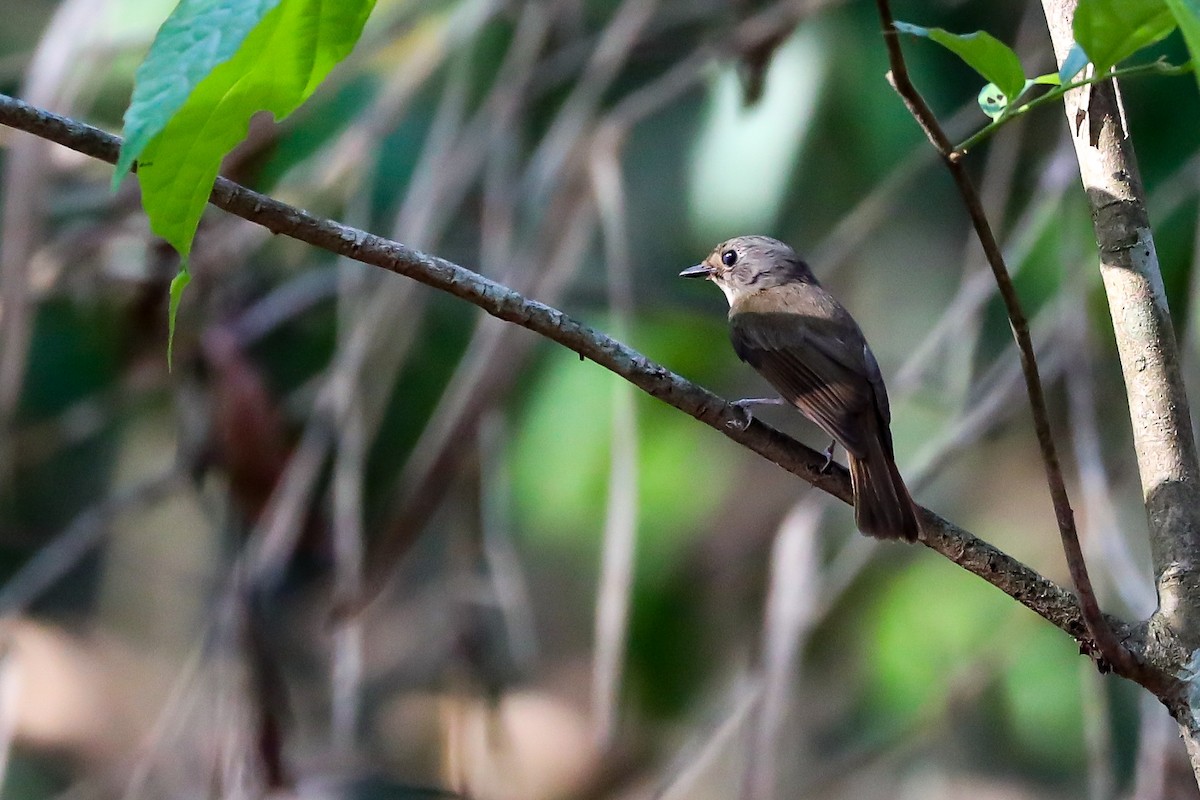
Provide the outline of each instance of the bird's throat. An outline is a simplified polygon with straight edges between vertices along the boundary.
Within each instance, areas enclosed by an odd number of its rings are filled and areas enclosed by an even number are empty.
[[[742,293],[737,291],[725,283],[718,281],[713,281],[721,290],[726,297],[729,304],[732,307],[739,296],[740,297]]]

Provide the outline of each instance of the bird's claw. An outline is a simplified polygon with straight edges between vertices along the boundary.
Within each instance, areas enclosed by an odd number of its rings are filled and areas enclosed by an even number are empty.
[[[788,405],[787,401],[779,397],[773,397],[771,398],[745,398],[733,401],[729,404],[744,409],[748,409],[753,406],[764,405]]]
[[[736,401],[732,401],[728,404],[737,408],[743,413],[744,421],[738,421],[732,420],[726,423],[727,427],[734,428],[740,430],[745,430],[753,420],[753,416],[750,410],[752,406],[763,405],[787,405],[787,402],[781,398],[744,398]]]
[[[829,446],[822,452],[825,457],[825,461],[818,471],[823,474],[827,473],[833,461],[834,452],[836,445],[836,440],[830,442]]]
[[[745,431],[754,419],[748,403],[744,401],[736,401],[729,404],[741,412],[741,419],[731,419],[726,422],[726,427],[740,431]]]

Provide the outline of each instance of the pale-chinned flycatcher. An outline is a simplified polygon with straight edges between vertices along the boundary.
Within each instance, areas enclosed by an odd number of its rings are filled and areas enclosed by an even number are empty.
[[[845,308],[818,283],[809,267],[787,244],[765,236],[742,236],[719,244],[703,263],[680,272],[681,276],[712,279],[729,300],[730,334],[734,350],[792,404],[846,450],[853,489],[856,525],[864,534],[885,539],[917,540],[919,531],[915,506],[894,461],[888,398],[880,369],[858,325]]]

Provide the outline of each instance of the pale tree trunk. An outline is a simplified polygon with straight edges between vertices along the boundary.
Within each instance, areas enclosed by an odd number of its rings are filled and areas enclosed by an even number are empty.
[[[1128,398],[1137,461],[1142,484],[1159,607],[1144,626],[1141,656],[1156,668],[1186,681],[1185,704],[1176,711],[1194,773],[1200,781],[1200,725],[1196,669],[1200,647],[1200,475],[1178,352],[1145,203],[1145,195],[1117,86],[1111,80],[1073,91],[1065,96],[1065,110],[1093,218],[1102,278],[1110,310]],[[1056,56],[1060,64],[1073,44],[1072,21],[1077,0],[1042,0]]]

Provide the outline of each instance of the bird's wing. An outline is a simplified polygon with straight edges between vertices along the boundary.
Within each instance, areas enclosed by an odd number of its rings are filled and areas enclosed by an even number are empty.
[[[876,390],[870,375],[872,368],[878,375],[878,366],[864,362],[864,355],[809,326],[792,314],[738,313],[730,317],[731,342],[739,357],[760,372],[780,393],[853,455],[863,458],[869,445],[868,437],[877,435],[870,410],[875,403]]]
[[[867,377],[875,393],[875,400],[876,406],[886,428],[890,423],[891,419],[890,408],[886,388],[884,384],[881,370],[874,355],[864,341],[863,346],[863,354]]]

